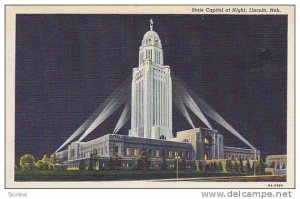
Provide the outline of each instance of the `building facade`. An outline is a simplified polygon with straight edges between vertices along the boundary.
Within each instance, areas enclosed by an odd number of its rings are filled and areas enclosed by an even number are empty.
[[[96,153],[99,158],[97,165],[98,169],[108,168],[108,162],[110,157],[119,157],[119,163],[118,167],[123,168],[134,168],[136,160],[140,157],[143,152],[148,152],[150,159],[150,169],[158,169],[163,167],[167,168],[174,168],[175,155],[179,156],[182,160],[184,159],[186,163],[185,167],[190,169],[193,165],[191,161],[195,158],[195,154],[193,148],[189,143],[179,142],[174,143],[174,141],[144,138],[113,134],[109,134],[87,142],[74,142],[69,145],[67,162],[70,168],[79,168],[80,161],[84,160],[86,165],[88,165],[91,153]]]
[[[279,155],[270,155],[266,156],[266,165],[265,172],[272,173],[274,176],[274,174],[281,175],[286,175],[287,171],[287,155],[285,154],[281,154]]]
[[[267,167],[277,169],[286,169],[287,165],[287,156],[286,154],[283,154],[279,155],[270,155],[266,156],[266,163]]]
[[[69,145],[67,150],[61,151],[56,153],[56,157],[60,163],[68,165],[68,169],[79,169],[80,163],[83,160],[87,169],[90,159],[92,153],[97,154],[98,160],[96,169],[108,169],[109,159],[113,157],[119,157],[118,168],[131,169],[135,168],[137,159],[140,157],[143,152],[147,152],[150,157],[150,169],[173,169],[175,166],[175,157],[179,156],[180,162],[184,162],[183,168],[188,169],[197,168],[203,170],[205,169],[205,164],[214,160],[223,160],[227,159],[232,160],[256,160],[260,158],[260,152],[250,149],[224,146],[223,135],[220,134],[215,130],[204,128],[196,128],[178,132],[176,137],[168,140],[164,139],[155,139],[113,134],[108,134],[93,140],[86,142],[73,142]]]

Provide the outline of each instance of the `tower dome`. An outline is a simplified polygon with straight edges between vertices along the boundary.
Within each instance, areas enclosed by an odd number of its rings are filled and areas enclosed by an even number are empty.
[[[150,23],[150,30],[145,33],[143,37],[139,51],[139,66],[140,66],[145,62],[143,61],[148,60],[154,63],[158,64],[163,65],[163,52],[162,48],[161,41],[158,34],[153,30],[153,21],[151,18]]]
[[[153,21],[151,18],[150,23],[150,30],[146,32],[143,38],[142,42],[141,47],[150,46],[155,46],[161,48],[162,48],[161,41],[158,34],[153,30]]]

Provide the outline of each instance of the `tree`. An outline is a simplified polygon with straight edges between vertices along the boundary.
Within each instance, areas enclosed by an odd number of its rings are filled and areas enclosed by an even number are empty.
[[[143,162],[141,158],[142,157],[138,157],[136,160],[136,169],[139,170],[140,170],[144,167]]]
[[[108,170],[114,170],[115,169],[114,164],[115,166],[114,161],[114,160],[112,156],[110,156],[109,159],[108,164],[108,168],[107,166]]]
[[[221,162],[219,162],[218,166],[218,170],[219,172],[223,172],[223,166]]]
[[[251,167],[250,162],[248,159],[245,165],[244,170],[246,172],[250,172],[251,171]]]
[[[26,155],[21,156],[19,163],[22,170],[33,170],[35,165],[35,159],[33,155],[29,154],[24,154]]]
[[[231,160],[226,160],[226,171],[230,172],[233,171],[233,167],[232,162]]]
[[[276,169],[280,169],[280,164],[278,163],[277,162]]]
[[[79,163],[79,170],[86,170],[85,163],[83,159],[81,159]]]
[[[109,160],[108,167],[109,170],[113,170],[117,169],[120,163],[120,156],[117,154],[113,155],[115,156],[110,156]]]
[[[53,164],[54,164],[52,160],[53,159],[51,159],[45,154],[42,158],[42,159],[37,161],[35,164],[36,169],[41,170],[49,170],[53,169]]]
[[[148,170],[150,167],[150,156],[148,152],[147,151],[143,151],[139,158],[137,160],[137,169],[141,169]]]
[[[208,167],[207,171],[213,171],[213,167],[212,163],[211,163],[207,165],[207,169]]]
[[[51,167],[53,167],[53,163],[52,163],[50,158],[45,154],[42,159],[43,164],[45,165],[45,170],[51,170]]]
[[[218,167],[216,162],[213,162],[213,170],[214,172],[218,171]]]
[[[46,170],[45,167],[46,167],[42,161],[43,160],[38,160],[35,164],[35,168],[39,170]]]
[[[166,169],[166,163],[165,150],[163,150],[162,153],[162,168],[161,166],[162,170],[164,170]]]
[[[242,158],[240,158],[239,163],[239,171],[243,173],[244,171],[244,167]]]
[[[185,158],[181,158],[179,161],[179,165],[178,166],[180,170],[184,170],[186,167],[186,162]]]
[[[91,151],[90,154],[90,158],[89,163],[88,170],[92,170],[90,171],[96,170],[96,165],[98,157],[97,150],[93,150],[95,151]]]
[[[258,165],[257,166],[257,170],[259,174],[263,174],[265,169],[265,165],[262,159],[260,159]]]
[[[211,171],[211,164],[206,164],[205,167],[205,171]]]
[[[234,162],[234,171],[238,172],[239,170],[239,166],[236,160]]]
[[[120,161],[121,157],[117,154],[116,153],[113,157],[113,167],[116,169],[120,167],[120,163],[122,163]]]
[[[272,162],[270,166],[270,168],[275,168],[275,162]]]
[[[89,161],[88,170],[94,170],[93,163],[93,154],[94,153],[90,152],[90,156]]]
[[[58,162],[58,158],[56,157],[56,153],[53,153],[50,157],[50,159],[53,164],[57,164]]]

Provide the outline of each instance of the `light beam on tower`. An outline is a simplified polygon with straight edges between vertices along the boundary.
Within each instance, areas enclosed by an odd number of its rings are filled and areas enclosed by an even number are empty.
[[[79,143],[81,141],[87,136],[100,125],[110,116],[117,110],[128,100],[129,100],[129,96],[127,96],[129,92],[128,91],[128,90],[123,89],[125,90],[120,90],[120,91],[117,96],[115,96],[112,100],[98,116],[92,123],[78,140]]]
[[[214,120],[230,132],[234,135],[251,148],[254,149],[256,148],[252,145],[239,133],[224,119],[212,108],[200,97],[187,87],[185,83],[177,77],[176,78],[176,85],[174,82],[174,88],[180,90],[184,97],[185,94],[186,96],[187,97],[193,99],[193,100],[200,108],[204,113],[205,114]],[[173,79],[175,79],[174,76]]]
[[[128,101],[125,106],[119,119],[117,123],[113,132],[113,134],[117,133],[130,118],[129,109],[130,111],[130,102]]]
[[[218,123],[230,132],[237,137],[243,142],[251,148],[254,149],[256,148],[252,145],[239,133],[224,119],[201,98],[196,96],[194,96],[195,101],[198,103],[201,108],[205,113],[207,115]]]
[[[210,129],[213,129],[211,125],[206,118],[200,109],[192,98],[188,95],[188,97],[187,95],[185,99],[184,97],[184,101],[187,106],[206,126]]]
[[[112,94],[107,97],[98,107],[85,121],[60,147],[55,151],[57,152],[60,150],[77,137],[85,131],[93,122],[99,115],[100,114],[106,110],[113,100],[113,99],[120,98],[125,100],[130,90],[130,77],[128,77],[125,81],[121,83],[121,85],[116,88],[112,93]],[[128,95],[127,98],[129,97]]]
[[[213,129],[211,125],[207,119],[198,106],[188,93],[186,89],[181,85],[180,80],[175,77],[173,77],[174,81],[174,89],[176,93],[175,97],[177,95],[178,95],[177,98],[180,98],[187,107],[203,122],[209,129]]]
[[[180,93],[178,93],[178,91],[174,89],[174,103],[175,105],[185,118],[188,121],[192,128],[196,128],[195,127],[191,118],[190,117],[190,116],[184,104]]]

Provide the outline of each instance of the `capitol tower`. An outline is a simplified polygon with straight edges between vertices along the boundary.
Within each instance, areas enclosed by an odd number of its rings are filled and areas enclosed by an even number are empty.
[[[133,68],[131,102],[131,128],[129,131],[129,136],[138,137],[157,139],[169,139],[173,138],[172,129],[172,84],[170,72],[170,66],[164,65],[163,58],[163,51],[160,38],[157,33],[153,30],[153,22],[151,18],[150,23],[150,29],[144,36],[139,51],[139,67]]]

